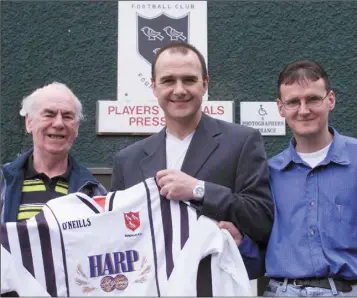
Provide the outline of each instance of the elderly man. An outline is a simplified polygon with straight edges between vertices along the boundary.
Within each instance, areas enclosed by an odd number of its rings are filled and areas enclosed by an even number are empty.
[[[1,222],[18,221],[27,219],[37,214],[45,203],[51,199],[74,192],[80,191],[92,196],[106,193],[105,189],[86,168],[78,164],[73,157],[68,154],[78,134],[80,120],[83,119],[81,103],[78,99],[66,85],[56,82],[38,89],[23,99],[20,114],[25,117],[26,131],[32,135],[33,147],[21,155],[15,160],[2,166],[0,171],[1,203]]]

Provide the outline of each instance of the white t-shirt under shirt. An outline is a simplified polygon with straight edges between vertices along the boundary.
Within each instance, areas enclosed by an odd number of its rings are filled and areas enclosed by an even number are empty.
[[[327,155],[329,149],[331,145],[331,143],[327,145],[327,146],[320,150],[315,152],[309,153],[303,153],[297,152],[301,159],[313,168],[325,159]]]
[[[166,153],[167,169],[175,169],[180,170],[182,166],[185,157],[189,146],[195,131],[194,131],[184,139],[182,140],[178,139],[178,138],[166,131]]]

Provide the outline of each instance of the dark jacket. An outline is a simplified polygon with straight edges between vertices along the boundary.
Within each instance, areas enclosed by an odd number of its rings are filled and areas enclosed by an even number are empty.
[[[182,166],[182,171],[205,182],[206,190],[201,214],[205,215],[218,221],[224,220],[232,222],[244,235],[244,241],[239,247],[250,279],[254,279],[264,274],[265,270],[265,247],[268,242],[273,222],[273,213],[274,209],[269,184],[268,164],[264,148],[264,143],[259,131],[243,126],[218,120],[203,114],[200,122],[193,137]],[[113,171],[111,190],[124,190],[140,182],[144,179],[155,176],[158,170],[166,169],[166,127],[161,131],[118,152],[115,157]]]
[[[268,164],[262,137],[258,130],[248,127],[215,119],[203,113],[198,126],[193,136],[180,171],[205,182],[205,194],[200,214],[204,215],[217,221],[230,221],[244,234],[263,247],[267,245],[273,224],[274,208],[270,190]],[[150,177],[154,177],[159,170],[166,169],[166,128],[163,128],[160,132],[133,144],[115,154],[111,190],[122,190],[130,187]]]
[[[25,152],[13,161],[2,166],[0,170],[0,199],[1,223],[17,221],[17,216],[21,200],[21,195],[24,176],[24,169],[26,162],[33,152],[32,148]],[[106,189],[100,184],[89,170],[77,163],[73,157],[69,156],[71,166],[71,170],[68,183],[69,187],[68,193],[80,192],[84,192],[89,195],[103,195],[107,193]]]

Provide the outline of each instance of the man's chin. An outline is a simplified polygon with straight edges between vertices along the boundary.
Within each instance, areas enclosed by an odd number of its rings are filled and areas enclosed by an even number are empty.
[[[67,155],[69,151],[68,149],[64,147],[60,147],[56,146],[57,147],[52,146],[45,149],[45,150],[48,154],[55,155]]]
[[[308,139],[311,139],[316,137],[319,133],[320,132],[316,129],[312,128],[303,128],[295,132],[295,135]]]
[[[170,113],[169,118],[175,121],[181,122],[185,121],[189,121],[195,118],[196,113],[194,111],[190,110],[182,110],[180,111],[175,111],[175,113]]]

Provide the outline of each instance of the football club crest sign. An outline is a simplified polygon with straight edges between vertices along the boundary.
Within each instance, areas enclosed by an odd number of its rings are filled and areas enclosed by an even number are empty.
[[[186,42],[191,44],[199,50],[207,62],[207,2],[201,1],[119,1],[118,30],[118,101],[123,100],[127,100],[131,102],[146,101],[151,101],[158,103],[151,89],[151,63],[158,50],[163,46],[175,41]],[[207,101],[207,93],[203,99]]]
[[[133,231],[135,231],[140,225],[140,219],[139,212],[127,212],[129,213],[124,213],[124,221],[127,228]]]
[[[164,114],[153,92],[151,84],[151,64],[158,50],[162,47],[172,42],[185,42],[191,44],[200,51],[209,67],[207,52],[207,1],[119,1],[118,10],[118,40],[117,95],[116,101],[111,98],[97,102],[97,134],[101,135],[108,134],[122,134],[149,135],[160,131],[166,124]],[[203,96],[202,111],[216,118],[232,122],[235,114],[233,101],[208,101],[208,91]]]
[[[139,54],[151,65],[152,62],[155,55],[160,48],[172,42],[177,41],[190,42],[189,37],[189,32],[188,28],[189,24],[189,13],[181,17],[175,17],[168,15],[165,13],[161,13],[160,15],[150,18],[137,14],[137,45]]]

